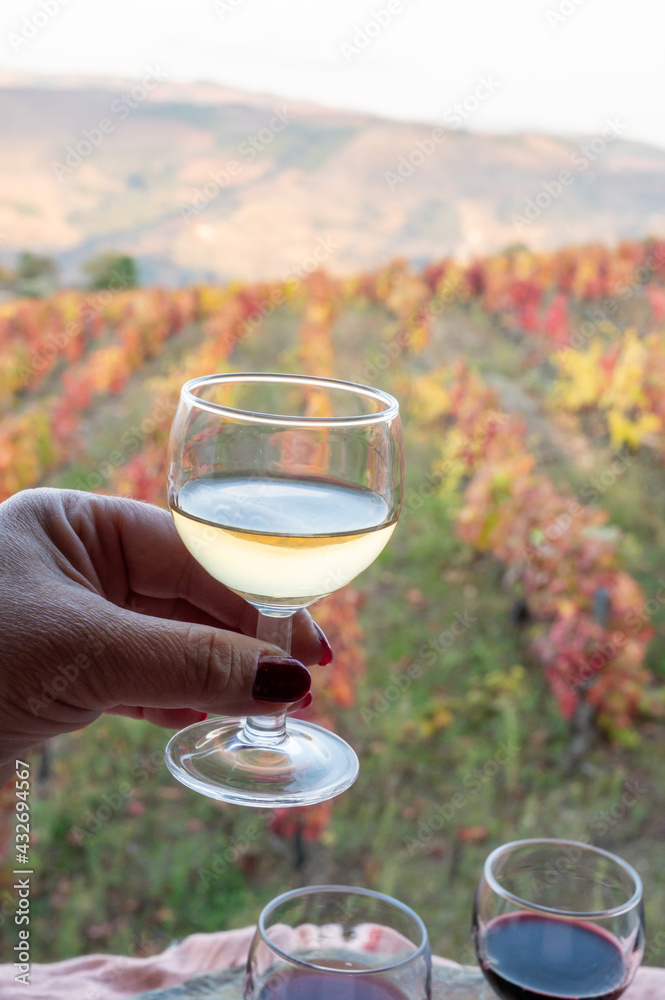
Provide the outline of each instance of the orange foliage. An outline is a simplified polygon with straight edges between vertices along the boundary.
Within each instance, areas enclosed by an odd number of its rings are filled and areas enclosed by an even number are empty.
[[[370,274],[339,280],[317,271],[305,280],[168,291],[157,289],[91,293],[61,292],[47,300],[16,300],[0,304],[0,499],[39,483],[47,473],[81,458],[81,418],[105,397],[122,393],[150,359],[160,357],[168,341],[193,321],[202,323],[201,341],[169,373],[144,382],[147,411],[129,444],[108,461],[107,490],[164,505],[168,430],[183,381],[201,374],[226,370],[237,343],[260,330],[264,318],[284,303],[302,308],[297,355],[303,372],[329,376],[334,364],[333,325],[340,309],[354,303],[380,305],[391,316],[384,332],[406,354],[418,354],[431,340],[433,321],[451,306],[475,306],[510,330],[525,335],[561,365],[573,338],[575,318],[594,304],[597,326],[616,312],[616,304],[628,299],[645,305],[655,324],[665,319],[665,242],[649,240],[608,249],[596,246],[536,254],[520,248],[464,264],[453,260],[438,261],[417,275],[405,261],[396,261]],[[649,676],[643,665],[650,632],[640,611],[645,599],[636,583],[619,567],[617,531],[609,531],[605,514],[560,491],[539,471],[526,447],[524,425],[499,412],[496,398],[479,377],[463,366],[452,366],[404,386],[419,427],[441,441],[440,469],[446,489],[463,491],[457,523],[460,534],[473,547],[494,553],[521,587],[536,623],[533,643],[563,715],[570,716],[584,696],[611,730],[626,728],[643,708]],[[665,375],[665,355],[660,334],[644,338],[626,336],[592,354],[575,350],[568,404],[606,408],[612,439],[634,446],[662,438],[665,422],[662,386]],[[314,702],[306,714],[327,727],[354,703],[357,680],[364,670],[363,636],[358,620],[359,593],[349,587],[316,606],[316,615],[336,650],[333,664],[314,669]],[[329,820],[330,805],[275,816],[274,828],[284,833],[299,830],[306,839],[318,837]]]
[[[438,406],[428,414],[428,426],[443,443],[435,471],[445,470],[448,485],[466,482],[456,524],[461,537],[476,549],[489,551],[510,569],[511,580],[520,584],[532,616],[540,623],[533,643],[563,715],[571,718],[583,696],[595,707],[602,722],[613,731],[629,728],[638,710],[646,708],[646,686],[651,678],[643,663],[651,633],[640,613],[646,601],[638,584],[619,567],[617,531],[606,531],[607,513],[558,490],[547,475],[538,472],[525,444],[525,427],[521,421],[497,413],[497,400],[477,375],[460,363],[416,380],[411,387],[416,413],[437,382],[445,391],[437,395]]]

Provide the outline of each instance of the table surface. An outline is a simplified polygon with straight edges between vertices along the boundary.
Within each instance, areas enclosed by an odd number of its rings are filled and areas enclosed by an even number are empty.
[[[192,979],[182,985],[166,989],[149,991],[136,995],[135,1000],[241,1000],[244,970],[241,965]],[[433,969],[432,1000],[497,1000],[496,995],[486,984],[482,975],[477,968],[469,967],[451,968],[434,965]]]
[[[133,1000],[242,1000],[244,966],[236,966],[193,978],[178,986],[136,994]],[[432,1000],[497,1000],[497,996],[486,983],[478,968],[469,966],[451,967],[434,964],[433,969]],[[646,968],[642,967],[638,972],[634,981],[623,996],[621,1000],[665,1000],[665,969]]]
[[[81,956],[46,965],[32,964],[29,991],[30,1000],[70,1000],[74,997],[89,997],[98,1000],[241,1000],[245,962],[255,928],[249,927],[208,934],[195,934],[175,943],[158,955],[150,957],[135,957],[97,954]],[[497,1000],[476,966],[458,966],[443,959],[434,958],[432,1000]],[[665,969],[642,966],[633,981],[621,1000],[665,1000]],[[11,964],[0,964],[0,995],[3,1000],[26,1000],[26,987],[14,981],[15,969]]]

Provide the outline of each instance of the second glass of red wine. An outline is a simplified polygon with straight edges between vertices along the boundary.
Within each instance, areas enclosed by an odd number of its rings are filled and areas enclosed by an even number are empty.
[[[512,842],[496,849],[487,858],[475,897],[473,924],[474,947],[482,971],[499,998],[508,1000],[616,1000],[630,984],[640,964],[644,949],[644,922],[641,879],[635,870],[619,857],[597,847],[569,840],[537,839]]]
[[[288,892],[274,899],[261,913],[248,958],[244,987],[244,1000],[405,1000],[431,1000],[431,957],[426,928],[422,921],[409,907],[395,899],[370,890],[333,885],[309,887]]]

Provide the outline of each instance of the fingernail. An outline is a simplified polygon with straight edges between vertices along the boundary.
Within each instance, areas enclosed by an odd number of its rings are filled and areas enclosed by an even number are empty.
[[[312,704],[313,698],[312,693],[308,692],[303,698],[296,702],[291,704],[288,710],[290,712],[298,712],[308,708]]]
[[[200,721],[205,721],[208,717],[208,713],[206,712],[202,712],[195,710],[198,717],[197,721],[202,722]]]
[[[284,703],[296,701],[306,695],[311,685],[311,677],[309,671],[297,660],[287,657],[275,657],[268,656],[260,658],[252,693],[253,700],[272,702],[280,702]]]
[[[325,666],[330,664],[333,659],[333,654],[332,649],[324,633],[317,623],[313,621],[314,628],[317,634],[317,636],[321,645],[324,649],[324,653],[322,657],[319,661],[319,666]]]

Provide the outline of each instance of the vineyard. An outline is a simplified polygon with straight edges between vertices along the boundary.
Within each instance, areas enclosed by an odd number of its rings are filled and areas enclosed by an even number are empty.
[[[36,912],[46,960],[86,950],[151,951],[186,933],[252,922],[260,904],[280,890],[309,881],[357,882],[399,894],[424,914],[438,952],[469,961],[465,934],[473,883],[488,845],[531,832],[588,839],[630,855],[653,880],[653,912],[665,901],[659,801],[665,792],[658,766],[665,701],[662,667],[665,535],[661,498],[665,487],[665,243],[652,240],[609,249],[595,246],[536,255],[521,247],[465,264],[448,259],[417,272],[400,260],[372,274],[337,279],[321,271],[283,283],[85,293],[63,291],[48,299],[0,302],[0,500],[24,488],[49,485],[123,495],[165,506],[166,445],[180,385],[197,374],[235,370],[293,370],[375,384],[399,397],[404,414],[409,474],[401,524],[391,545],[365,576],[312,611],[334,646],[334,663],[315,670],[310,719],[340,731],[359,750],[362,777],[346,796],[313,808],[250,814],[201,799],[171,782],[160,762],[166,734],[113,717],[59,742],[42,764],[43,792],[35,813],[43,892]],[[7,897],[12,875],[0,875],[0,901]]]

